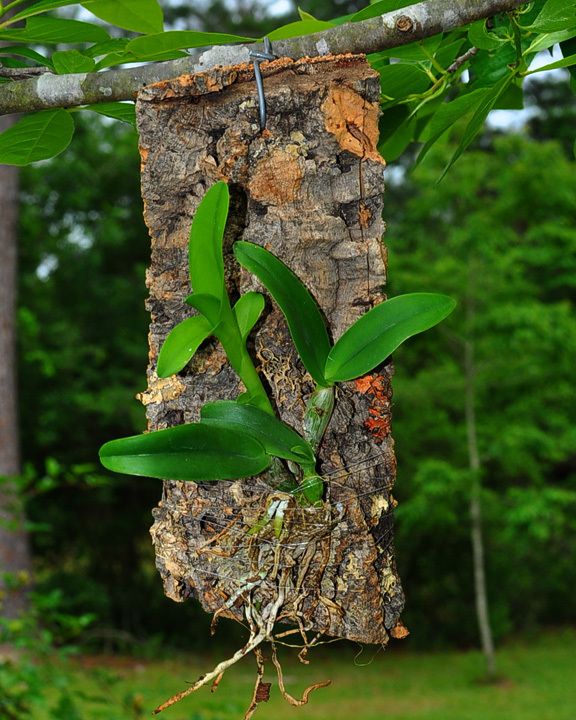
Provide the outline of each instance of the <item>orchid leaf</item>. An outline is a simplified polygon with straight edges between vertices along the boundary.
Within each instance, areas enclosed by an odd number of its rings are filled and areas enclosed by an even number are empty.
[[[165,479],[189,481],[209,481],[241,478],[257,475],[268,467],[271,461],[262,444],[249,434],[236,427],[232,429],[200,423],[183,425],[158,431],[111,441],[100,448],[100,460],[106,469],[127,474]]]
[[[212,295],[221,301],[226,294],[224,284],[224,268],[222,252],[222,246],[229,205],[229,192],[226,183],[218,182],[207,191],[197,210],[191,227],[189,247],[189,261],[190,279],[194,293]]]
[[[157,373],[159,377],[164,378],[178,372],[184,368],[195,354],[200,346],[214,331],[214,327],[204,316],[195,316],[187,319],[178,324],[168,335],[160,351],[157,366]]]
[[[429,329],[449,315],[457,303],[448,296],[430,293],[414,293],[399,296],[378,305],[361,317],[345,332],[332,349],[327,359],[325,375],[329,382],[342,382],[359,377],[372,370],[385,360],[391,353],[409,337]]]
[[[240,297],[234,306],[233,310],[244,344],[249,334],[259,319],[265,306],[265,300],[261,293],[254,292],[248,292]]]
[[[251,405],[243,404],[232,401],[219,401],[204,405],[201,411],[202,422],[233,428],[236,427],[244,430],[261,442],[268,454],[299,463],[313,464],[315,460],[313,451],[309,443],[291,428],[270,414]]]
[[[326,385],[324,374],[324,368],[331,346],[324,320],[316,303],[312,296],[297,276],[281,261],[265,249],[254,244],[240,241],[235,243],[234,252],[237,260],[260,280],[270,293],[284,314],[293,340],[304,365],[315,381],[322,386]]]

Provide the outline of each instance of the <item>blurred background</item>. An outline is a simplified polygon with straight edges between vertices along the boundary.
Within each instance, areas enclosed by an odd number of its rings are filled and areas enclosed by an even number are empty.
[[[573,149],[576,105],[568,73],[560,70],[535,79],[525,88],[525,110],[492,114],[482,136],[438,185],[437,180],[454,147],[451,137],[438,144],[416,171],[411,147],[389,165],[385,209],[389,255],[389,295],[417,291],[443,292],[458,298],[459,308],[440,328],[414,339],[396,353],[394,432],[398,456],[396,554],[407,597],[404,619],[412,635],[387,653],[387,667],[398,688],[407,682],[395,664],[435,653],[471,681],[483,672],[482,660],[468,652],[480,645],[476,620],[470,514],[472,494],[481,507],[490,625],[498,649],[502,646],[503,687],[519,664],[535,676],[554,663],[568,671],[576,637],[569,629],[576,622],[576,450],[574,370],[576,351],[576,179]],[[126,667],[143,669],[132,685],[149,685],[147,661],[194,651],[205,657],[243,636],[231,623],[210,640],[209,619],[193,601],[179,606],[164,598],[147,529],[161,490],[159,482],[109,475],[97,464],[97,448],[106,440],[142,431],[145,413],[134,396],[145,388],[147,354],[144,274],[149,252],[139,193],[137,138],[130,126],[78,113],[78,132],[70,148],[56,159],[22,169],[20,176],[18,237],[19,273],[17,318],[21,491],[34,574],[33,602],[26,618],[3,620],[6,645],[34,645],[38,655],[74,646],[79,653],[76,665],[95,676],[88,659],[96,654],[114,655],[85,708],[81,696],[90,692],[63,673],[43,704],[33,704],[47,692],[41,669],[35,662],[16,675],[0,664],[0,718],[134,718],[148,716],[150,709],[138,693],[122,689],[122,657],[139,659]],[[167,20],[177,27],[196,27],[256,36],[296,16],[291,4],[247,1],[200,4],[165,2]],[[491,701],[475,715],[465,694],[454,716],[437,704],[391,708],[389,718],[534,717],[522,692],[502,716]],[[340,652],[348,682],[379,683],[373,666],[358,676],[354,650],[332,647],[318,666],[331,668]],[[169,718],[235,718],[240,710],[228,696],[228,702],[165,715]],[[303,9],[325,19],[360,9],[363,2],[308,0]],[[576,710],[550,679],[542,680],[559,702],[550,719],[575,717]],[[353,711],[363,720],[381,715],[385,705],[369,701]],[[321,704],[319,695],[313,717],[342,714]],[[103,710],[101,696],[111,698],[118,691],[118,708]],[[25,576],[11,579],[13,597],[28,583]],[[426,672],[431,687],[443,684],[429,666]],[[418,661],[405,672],[418,678]],[[177,676],[194,680],[197,669]],[[407,685],[404,694],[421,692]]]

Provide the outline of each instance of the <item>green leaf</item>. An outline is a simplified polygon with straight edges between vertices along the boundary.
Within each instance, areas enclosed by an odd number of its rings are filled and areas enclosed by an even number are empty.
[[[221,300],[212,295],[199,293],[193,293],[186,298],[185,302],[192,307],[196,309],[211,323],[214,328],[221,322],[223,309]]]
[[[113,38],[96,44],[83,50],[84,54],[90,57],[95,58],[101,57],[108,54],[122,52],[129,41],[127,38]]]
[[[87,0],[81,3],[83,7],[102,20],[123,29],[143,33],[158,33],[163,31],[163,15],[161,7],[156,0]]]
[[[297,8],[299,16],[301,20],[309,20],[316,21],[317,19],[311,14],[302,9],[302,8],[299,7]]]
[[[515,77],[511,74],[505,77],[492,88],[490,88],[488,94],[480,102],[477,106],[466,128],[458,146],[445,168],[440,179],[447,173],[450,168],[469,146],[482,129],[489,112],[493,109],[500,97],[508,87]]]
[[[576,27],[556,32],[539,35],[524,52],[525,56],[544,50],[571,39],[576,35]]]
[[[229,34],[195,31],[170,31],[163,33],[150,35],[133,39],[128,44],[126,49],[139,57],[143,57],[176,50],[217,45],[247,42],[254,42],[256,39]]]
[[[352,22],[356,22],[382,15],[414,4],[414,0],[380,0],[359,11],[352,15],[350,19]]]
[[[274,41],[316,33],[334,27],[333,23],[314,19],[315,20],[302,20],[290,23],[280,27],[268,34],[268,38],[272,41]]]
[[[542,72],[550,70],[572,66],[576,64],[576,54],[574,54],[569,56],[545,66],[537,68],[537,69],[527,72],[526,75],[530,75],[538,72]]]
[[[62,109],[56,109],[37,113],[25,116],[0,135],[0,163],[23,166],[37,161],[46,159],[56,156],[68,147],[74,132],[74,123],[70,113]]]
[[[205,318],[201,316],[196,316],[187,319],[175,326],[169,334],[163,344],[159,354],[157,366],[157,373],[159,377],[164,378],[176,373],[183,369],[195,354],[200,346],[214,332],[214,326]]]
[[[468,39],[471,45],[481,50],[493,50],[499,48],[505,41],[504,39],[493,33],[489,32],[486,26],[486,20],[483,19],[472,24],[468,32]]]
[[[234,244],[234,253],[239,263],[259,278],[270,293],[284,314],[293,340],[304,365],[315,381],[321,385],[325,385],[324,366],[331,346],[325,323],[315,301],[300,280],[286,265],[265,249],[253,244],[241,241]]]
[[[221,181],[212,186],[206,193],[195,214],[190,232],[189,253],[189,267],[191,283],[194,293],[211,295],[221,300],[225,294],[224,283],[224,269],[222,251],[222,246],[229,205],[229,193],[227,184]]]
[[[425,143],[417,159],[417,163],[420,163],[437,140],[460,119],[473,112],[474,108],[479,106],[480,102],[489,96],[490,92],[490,88],[481,88],[458,97],[450,102],[442,104],[431,120],[427,127],[424,139]]]
[[[44,44],[88,42],[101,42],[109,39],[109,35],[103,28],[90,23],[67,19],[48,17],[31,17],[24,28],[0,32],[0,39],[12,39],[28,43],[40,43]]]
[[[574,25],[576,21],[576,7],[573,2],[565,0],[547,0],[542,9],[532,24],[527,28],[533,32],[546,33],[551,33],[564,30],[567,26]]]
[[[260,317],[263,311],[265,304],[264,298],[260,293],[254,292],[248,292],[240,297],[233,309],[243,342],[245,343],[249,334]]]
[[[517,60],[516,50],[513,44],[509,43],[504,43],[501,47],[494,51],[479,51],[469,62],[471,75],[474,79],[472,84],[473,90],[482,87],[493,87],[503,78],[511,74],[511,68]]]
[[[95,65],[94,60],[75,49],[66,51],[58,51],[53,53],[52,58],[54,69],[57,74],[64,74],[85,73],[94,71]]]
[[[378,151],[387,162],[395,161],[404,151],[413,139],[416,128],[416,117],[410,117],[410,111],[406,105],[398,105],[389,109],[384,112],[382,125],[383,131],[381,132],[378,147]]]
[[[566,40],[560,44],[560,47],[563,57],[566,58],[576,53],[576,38],[573,38]],[[576,69],[573,65],[568,68],[573,80],[576,76]]]
[[[232,429],[199,423],[179,426],[146,434],[110,441],[100,448],[100,460],[106,469],[127,474],[165,479],[189,481],[204,481],[234,479],[257,475],[269,466],[270,459],[260,442],[238,428]]]
[[[253,406],[232,401],[219,401],[203,405],[201,412],[202,421],[226,426],[232,428],[237,427],[242,428],[261,443],[268,454],[299,463],[305,462],[310,465],[315,462],[314,453],[309,443],[291,428],[269,413]]]
[[[0,23],[0,27],[12,24],[33,16],[44,13],[50,10],[58,8],[77,4],[77,0],[37,0],[31,6],[16,13],[6,20]]]
[[[384,60],[392,58],[397,58],[402,60],[423,61],[430,61],[430,55],[434,55],[438,48],[442,42],[442,35],[437,35],[423,40],[414,42],[401,46],[377,52],[367,56],[367,60],[371,65],[375,65]]]
[[[134,103],[128,102],[115,102],[113,103],[104,103],[87,106],[83,109],[92,111],[104,116],[119,120],[128,124],[135,128],[136,126],[135,107]]]
[[[46,66],[52,68],[52,63],[50,58],[44,56],[30,48],[23,46],[16,45],[14,46],[10,46],[0,47],[0,58],[13,56],[20,57],[24,57],[35,61],[42,66]]]
[[[417,66],[405,63],[395,63],[376,67],[380,75],[380,81],[382,93],[385,99],[395,99],[408,97],[408,96],[421,93],[428,89],[433,82],[426,72]]]
[[[449,315],[457,303],[448,296],[430,293],[414,293],[396,297],[373,308],[355,322],[342,336],[331,350],[326,363],[326,379],[331,382],[342,382],[362,376],[379,365],[400,345],[409,337],[429,329]]]

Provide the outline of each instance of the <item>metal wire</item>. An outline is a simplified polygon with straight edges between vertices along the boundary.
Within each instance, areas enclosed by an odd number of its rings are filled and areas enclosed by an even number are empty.
[[[259,123],[261,131],[265,129],[267,119],[266,102],[262,76],[260,68],[260,62],[272,60],[276,58],[272,51],[271,41],[266,37],[264,39],[264,52],[256,51],[250,51],[250,56],[253,61],[259,108]]]

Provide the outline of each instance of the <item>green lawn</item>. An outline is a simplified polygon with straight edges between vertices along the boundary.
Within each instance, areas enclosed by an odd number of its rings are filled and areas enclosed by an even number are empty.
[[[262,720],[304,720],[325,718],[329,720],[400,720],[576,720],[576,632],[567,630],[541,636],[533,640],[509,644],[499,650],[498,659],[502,679],[497,685],[487,685],[477,681],[484,667],[479,652],[414,653],[397,643],[391,649],[374,655],[374,648],[366,648],[359,658],[350,647],[337,648],[328,646],[311,653],[309,666],[304,666],[286,657],[283,662],[287,687],[294,694],[302,691],[306,684],[330,678],[333,686],[313,693],[307,706],[296,709],[285,704],[274,685],[270,702],[258,709],[256,716]],[[148,717],[155,706],[180,690],[217,662],[220,656],[206,657],[189,656],[154,662],[122,658],[77,658],[71,661],[66,682],[83,697],[80,720],[131,720]],[[251,697],[253,678],[253,663],[247,660],[227,673],[215,695],[206,688],[158,716],[170,720],[241,720]],[[39,711],[37,720],[47,720],[48,716]],[[61,674],[61,665],[54,677]],[[54,688],[54,700],[59,691]]]

